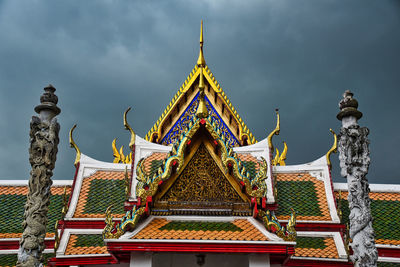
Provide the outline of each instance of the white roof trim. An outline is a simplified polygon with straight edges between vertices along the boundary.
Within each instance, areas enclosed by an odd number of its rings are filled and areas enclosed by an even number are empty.
[[[273,244],[295,245],[295,242],[291,242],[285,241],[274,234],[268,232],[262,224],[251,217],[237,217],[231,216],[227,217],[207,216],[202,217],[200,216],[149,216],[144,222],[137,227],[134,231],[126,233],[118,239],[108,239],[104,242],[117,242],[121,241],[136,242],[150,242],[154,243],[161,242],[165,242],[165,240],[153,239],[130,239],[142,230],[154,219],[158,218],[162,218],[171,221],[204,221],[227,222],[231,222],[237,219],[246,219],[258,230],[265,236],[270,240],[268,241],[242,241],[220,240],[196,240],[174,239],[169,239],[168,242],[177,243],[242,243]]]
[[[400,258],[388,257],[378,257],[378,262],[383,262],[396,263],[400,263]]]
[[[330,214],[331,220],[326,222],[340,223],[340,220],[337,214],[337,208],[336,210],[335,200],[332,188],[331,182],[330,171],[328,165],[325,154],[324,156],[312,162],[307,164],[297,165],[273,166],[273,174],[280,173],[309,173],[313,177],[319,180],[324,182],[324,187],[326,195],[326,198]],[[310,222],[309,220],[305,222]],[[321,220],[317,222],[322,222]]]
[[[400,249],[400,245],[390,245],[376,244],[376,247],[379,248],[385,248],[396,249]]]
[[[95,160],[83,154],[82,154],[78,172],[76,178],[71,201],[68,211],[66,215],[66,219],[72,219],[75,212],[81,189],[83,181],[83,179],[89,177],[98,171],[125,171],[125,167],[129,172],[131,168],[131,164],[113,163],[103,162]],[[73,218],[76,219],[78,218]]]
[[[370,191],[373,192],[377,192],[396,193],[400,193],[400,185],[398,184],[369,184]],[[334,186],[334,190],[348,191],[348,187],[347,183],[334,183],[333,186]]]
[[[251,145],[240,147],[235,147],[234,146],[233,151],[237,153],[248,153],[260,160],[262,156],[265,160],[266,160],[268,168],[267,174],[267,178],[265,182],[267,186],[267,204],[271,204],[275,203],[275,199],[274,197],[272,180],[271,178],[272,174],[271,169],[270,154],[268,142],[268,138],[266,138],[262,140],[261,141]]]
[[[333,237],[337,250],[339,257],[339,259],[346,259],[347,261],[347,254],[343,240],[339,232],[305,232],[299,231],[298,233],[297,231],[297,236],[304,237]],[[304,259],[307,257],[295,257]],[[317,258],[320,259],[322,258]]]
[[[0,250],[0,254],[18,254],[19,250],[15,250],[16,249],[12,250]],[[54,251],[54,249],[45,249],[42,253],[46,254],[51,253],[55,252]]]
[[[133,175],[131,185],[130,199],[132,200],[136,200],[136,193],[135,193],[137,181],[136,176],[137,178],[136,171],[136,167],[140,159],[150,156],[152,153],[159,152],[167,153],[171,151],[172,147],[173,146],[167,146],[153,143],[146,140],[138,136],[136,136],[135,143],[135,153]]]
[[[293,256],[290,259],[308,260],[320,261],[322,260],[327,261],[344,262],[348,262],[348,259],[342,259],[338,258],[340,259],[330,258],[321,258],[307,257],[303,257]]]
[[[103,229],[65,229],[60,241],[60,244],[57,250],[56,255],[57,258],[63,258],[74,257],[78,255],[79,257],[94,256],[94,255],[99,256],[103,255],[104,256],[108,256],[111,254],[84,254],[64,255],[64,254],[68,244],[71,234],[102,234]]]

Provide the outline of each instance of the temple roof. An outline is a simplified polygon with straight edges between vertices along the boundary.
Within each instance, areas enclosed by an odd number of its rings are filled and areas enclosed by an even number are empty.
[[[181,117],[183,112],[181,107],[188,106],[190,99],[198,90],[198,85],[201,67],[204,68],[204,77],[208,87],[206,91],[206,98],[208,98],[208,104],[212,106],[213,110],[222,118],[222,122],[227,125],[227,126],[235,137],[239,140],[239,145],[243,145],[243,138],[246,139],[245,144],[254,144],[256,140],[230,101],[208,66],[205,62],[203,52],[203,29],[201,26],[200,49],[199,58],[197,63],[172,99],[156,122],[146,135],[145,139],[149,141],[161,142],[167,131],[164,132],[164,128],[171,129],[171,125]],[[210,98],[214,98],[214,102],[210,101]]]

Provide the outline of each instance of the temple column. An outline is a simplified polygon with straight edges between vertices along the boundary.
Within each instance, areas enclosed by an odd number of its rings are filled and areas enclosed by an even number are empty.
[[[351,245],[353,252],[351,259],[355,266],[377,266],[378,253],[375,244],[375,237],[374,230],[372,226],[372,218],[370,206],[369,189],[369,185],[366,176],[370,164],[369,149],[369,141],[367,137],[369,133],[369,128],[359,126],[357,120],[362,117],[362,113],[357,110],[358,106],[357,100],[353,98],[353,94],[349,91],[345,91],[343,99],[339,102],[340,111],[336,117],[342,122],[339,138],[339,146],[338,146],[341,171],[341,175],[347,179],[348,189],[348,200],[350,212],[349,216]]]
[[[30,137],[29,160],[32,167],[28,187],[29,189],[26,202],[23,223],[23,233],[20,242],[20,249],[19,247],[17,266],[22,267],[42,266],[42,252],[45,248],[44,241],[46,233],[47,217],[48,208],[50,200],[50,190],[52,183],[51,179],[55,165],[57,150],[59,139],[58,135],[60,127],[55,117],[61,110],[57,107],[58,97],[54,94],[55,88],[50,85],[44,88],[45,93],[40,98],[41,104],[35,107],[35,111],[39,114],[39,117],[33,116],[30,123]]]

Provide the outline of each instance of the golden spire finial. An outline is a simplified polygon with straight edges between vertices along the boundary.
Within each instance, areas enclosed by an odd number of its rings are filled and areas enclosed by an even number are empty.
[[[277,117],[277,121],[276,128],[269,134],[267,138],[269,147],[272,153],[273,153],[273,148],[272,139],[273,135],[279,135],[280,131],[280,120],[279,109],[274,110],[276,111]]]
[[[130,131],[131,135],[130,144],[129,142],[129,147],[133,150],[135,143],[136,134],[135,133],[127,121],[127,114],[131,109],[131,107],[129,107],[124,113],[123,120],[125,129]]]
[[[200,49],[199,56],[197,61],[197,65],[200,66],[205,66],[205,61],[203,53],[203,21],[201,20],[200,37]]]
[[[76,127],[76,123],[71,129],[69,133],[69,139],[70,147],[75,149],[76,151],[76,155],[74,165],[76,166],[80,161],[81,156],[81,152],[80,150],[74,141],[73,136],[72,137],[73,132]]]
[[[326,159],[329,166],[331,166],[330,156],[332,152],[335,153],[337,153],[337,136],[335,132],[331,129],[330,128],[330,132],[333,134],[334,140],[334,142],[332,146],[329,150],[326,155]]]
[[[199,87],[199,102],[198,107],[196,112],[196,116],[199,118],[204,118],[208,117],[208,110],[205,101],[204,89],[205,89],[204,79],[203,72],[203,66],[200,66],[200,70]]]

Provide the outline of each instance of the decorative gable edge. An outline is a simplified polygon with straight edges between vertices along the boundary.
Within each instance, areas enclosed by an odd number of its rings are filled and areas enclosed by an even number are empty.
[[[74,216],[78,202],[83,181],[83,179],[89,177],[98,171],[116,171],[125,172],[125,170],[130,171],[131,169],[131,164],[116,163],[112,163],[100,161],[94,159],[81,153],[80,163],[76,165],[76,172],[72,186],[69,204],[68,211],[65,216],[65,220],[72,220],[70,219],[79,220],[87,220],[87,218],[74,218]],[[91,220],[104,220],[104,218],[91,218]]]
[[[236,121],[239,126],[239,140],[243,140],[243,137],[246,136],[249,144],[253,144],[257,142],[255,138],[246,125],[230,101],[220,85],[211,71],[207,65],[205,65],[204,72],[204,76],[215,92],[220,94],[221,98],[225,105],[230,111],[234,115],[233,117]],[[200,74],[200,69],[196,64],[178,91],[174,96],[169,104],[157,121],[146,135],[145,138],[147,141],[151,141],[154,134],[161,136],[161,126],[168,117],[170,113],[174,108],[184,94],[191,86]]]
[[[340,232],[316,232],[302,231],[298,231],[297,234],[298,237],[328,237],[333,238],[339,258],[337,259],[322,258],[310,257],[294,256],[294,255],[289,259],[315,260],[320,259],[318,260],[335,261],[341,261],[348,262],[348,256],[343,239]]]

